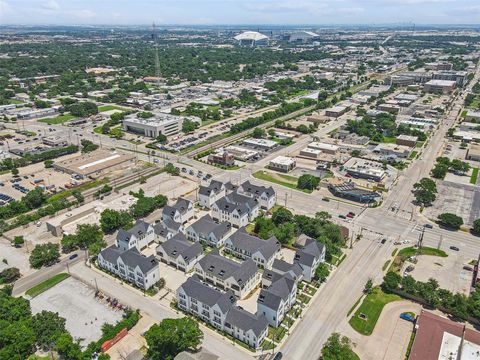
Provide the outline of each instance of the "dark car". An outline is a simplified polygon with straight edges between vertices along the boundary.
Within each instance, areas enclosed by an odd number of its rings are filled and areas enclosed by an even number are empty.
[[[273,359],[274,360],[281,360],[283,356],[282,352],[277,352],[279,353],[276,353]]]
[[[455,251],[459,251],[459,248],[455,246],[450,246],[450,249]]]
[[[340,213],[339,218],[346,219],[346,216],[341,214]]]
[[[69,256],[69,260],[72,260],[78,257],[78,254],[73,254]]]
[[[381,240],[381,244],[385,244],[387,240],[388,239],[384,238]]]
[[[425,224],[424,227],[429,229],[433,229],[433,226],[430,224]]]

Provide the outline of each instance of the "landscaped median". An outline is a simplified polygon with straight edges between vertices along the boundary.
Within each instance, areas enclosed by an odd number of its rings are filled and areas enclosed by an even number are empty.
[[[412,247],[408,247],[402,249],[396,253],[396,257],[394,251],[391,256],[395,256],[391,263],[390,268],[389,266],[389,271],[393,271],[398,273],[402,268],[404,262],[409,258],[416,255],[422,255],[433,256],[446,257],[449,255],[444,251],[439,249],[428,247],[423,247],[419,249]]]
[[[27,295],[33,298],[34,297],[39,295],[40,294],[56,285],[62,281],[70,277],[70,275],[66,273],[60,273],[38,284],[26,291],[26,295]]]
[[[375,327],[377,321],[385,305],[393,301],[401,300],[401,297],[397,295],[384,293],[379,287],[375,287],[370,294],[365,297],[362,303],[350,320],[349,323],[353,329],[363,335],[371,335]]]

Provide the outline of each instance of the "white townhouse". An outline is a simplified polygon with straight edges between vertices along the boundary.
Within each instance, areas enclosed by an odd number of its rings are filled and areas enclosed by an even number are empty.
[[[183,198],[179,198],[176,203],[172,206],[168,205],[164,207],[162,215],[162,220],[166,220],[169,219],[181,224],[185,223],[194,217],[194,210],[193,203],[188,200]]]
[[[244,227],[243,227],[231,235],[225,242],[225,246],[224,251],[233,255],[243,260],[246,259],[251,259],[256,263],[259,268],[268,269],[272,266],[274,259],[278,257],[280,253],[281,247],[280,243],[275,236],[273,236],[267,240],[265,240],[247,233]]]
[[[257,267],[253,260],[249,259],[240,263],[219,255],[218,250],[214,250],[195,264],[195,272],[202,280],[223,290],[232,290],[237,297],[241,299],[253,291],[261,280],[261,275],[257,271]]]
[[[212,180],[208,186],[200,186],[198,194],[199,205],[205,208],[210,209],[213,204],[221,198],[226,195],[226,189],[225,185],[221,182],[216,180]]]
[[[123,250],[113,245],[100,252],[97,258],[97,263],[99,267],[120,277],[124,280],[135,285],[140,288],[146,290],[150,288],[160,280],[160,276],[158,263],[153,256],[146,257],[139,253],[135,247],[127,250]]]
[[[119,230],[116,236],[115,245],[122,250],[128,250],[132,248],[135,248],[140,251],[155,241],[155,236],[153,227],[149,224],[141,220],[137,220],[134,226],[128,230],[123,229],[123,228]]]
[[[187,240],[184,234],[179,233],[174,236],[157,247],[156,252],[159,260],[167,264],[185,272],[191,271],[196,263],[204,256],[201,244],[197,242],[191,242]]]
[[[236,299],[231,289],[224,292],[217,290],[206,284],[195,274],[177,289],[176,294],[177,304],[179,308],[208,323],[220,330],[225,332],[255,349],[258,349],[267,335],[268,331],[268,323],[266,319],[263,315],[259,316],[250,313],[236,306]]]
[[[186,235],[189,240],[206,244],[213,247],[222,247],[231,230],[231,225],[227,222],[220,222],[213,220],[211,216],[207,214],[188,227],[186,229]]]
[[[162,220],[157,220],[153,226],[155,237],[155,242],[159,243],[163,242],[171,238],[175,235],[179,233],[184,233],[184,226],[181,224],[174,221],[169,218]]]
[[[296,300],[297,284],[295,280],[287,273],[275,281],[269,287],[261,289],[257,302],[257,313],[265,316],[269,324],[274,327],[279,327],[286,314],[293,306]]]
[[[315,276],[315,272],[317,268],[321,263],[325,261],[325,257],[326,251],[325,245],[313,239],[308,238],[305,240],[305,244],[301,250],[297,251],[294,257],[294,262],[298,263],[301,267],[303,271],[303,280],[304,280],[310,283]]]
[[[259,203],[253,198],[235,193],[231,193],[220,199],[212,205],[212,219],[222,222],[227,221],[234,227],[239,228],[247,225],[248,223],[253,221],[258,216],[259,210]]]
[[[271,269],[265,269],[262,276],[262,288],[268,288],[271,284],[287,274],[298,284],[299,282],[303,280],[303,269],[299,264],[295,262],[292,264],[280,259],[274,259]]]
[[[276,197],[276,193],[272,186],[268,187],[256,185],[247,180],[238,187],[237,193],[242,195],[249,196],[257,200],[261,208],[265,210],[269,210],[275,206],[277,198]]]

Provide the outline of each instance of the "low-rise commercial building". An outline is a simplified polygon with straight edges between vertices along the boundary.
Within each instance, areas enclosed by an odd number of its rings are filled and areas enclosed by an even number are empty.
[[[50,136],[46,137],[43,137],[42,139],[42,143],[48,146],[55,147],[64,147],[68,145],[68,144],[67,140],[63,137],[57,136]]]
[[[469,160],[476,161],[480,161],[480,145],[475,144],[471,144],[468,149],[466,155],[466,159]]]
[[[252,147],[256,149],[269,150],[271,150],[278,146],[278,143],[272,140],[264,139],[249,138],[242,141],[242,144],[246,146]]]
[[[465,121],[480,123],[480,110],[468,110],[465,117]]]
[[[385,177],[386,173],[381,166],[381,164],[376,162],[366,161],[362,159],[353,158],[343,165],[347,173],[353,177],[357,178],[370,179],[379,182]]]
[[[308,145],[309,148],[319,150],[323,153],[329,154],[332,155],[336,155],[338,151],[339,147],[337,145],[325,143],[315,142],[313,142]]]
[[[292,170],[296,167],[296,161],[294,158],[290,157],[282,156],[278,156],[269,162],[269,166],[268,167],[273,170],[281,172],[288,172]]]
[[[344,106],[335,106],[325,110],[325,115],[329,117],[332,117],[337,118],[346,113],[349,109],[348,107]]]
[[[332,193],[333,195],[350,200],[357,202],[364,203],[371,203],[376,202],[380,195],[376,192],[364,189],[357,188],[353,182],[348,182],[338,185],[329,184],[328,188]]]
[[[455,88],[456,87],[456,83],[455,81],[447,80],[442,80],[434,79],[436,80],[431,80],[424,84],[424,91],[428,93],[447,94],[451,93]]]
[[[418,141],[418,137],[416,136],[412,136],[403,134],[396,136],[396,144],[399,145],[407,146],[412,148],[416,147],[417,141]]]
[[[212,164],[216,164],[226,166],[233,166],[235,163],[235,159],[234,155],[228,152],[229,151],[219,150],[209,155],[207,161]]]
[[[123,122],[123,126],[125,131],[136,133],[152,138],[156,138],[161,134],[168,136],[174,135],[180,133],[183,123],[186,119],[200,123],[200,119],[196,117],[189,117],[179,116],[157,112],[150,118],[138,118],[136,114],[128,115]]]

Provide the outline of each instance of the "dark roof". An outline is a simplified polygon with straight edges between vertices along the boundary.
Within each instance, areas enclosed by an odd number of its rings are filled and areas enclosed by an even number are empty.
[[[182,198],[178,198],[177,202],[173,205],[166,205],[163,210],[163,214],[165,214],[173,218],[174,215],[177,210],[181,215],[185,214],[188,210],[188,208],[191,203],[189,200]]]
[[[155,234],[163,237],[167,237],[167,236],[170,232],[170,231],[161,221],[153,226],[154,232]]]
[[[228,213],[232,213],[235,209],[241,214],[249,213],[253,209],[258,206],[257,200],[248,196],[241,195],[237,193],[231,193],[220,199],[216,203],[220,210],[224,211]]]
[[[241,329],[246,332],[247,331],[252,330],[254,334],[258,337],[268,326],[268,322],[264,315],[259,315],[261,316],[254,315],[249,312],[244,310],[237,307],[233,307],[228,313],[225,321],[234,326]]]
[[[214,250],[207,255],[198,262],[198,263],[206,273],[211,274],[216,277],[224,280],[233,277],[240,285],[245,283],[249,279],[253,277],[257,271],[257,266],[253,260],[249,259],[241,263],[234,261],[220,255],[219,256],[218,250]]]
[[[182,227],[182,224],[179,223],[170,218],[167,218],[163,220],[163,223],[166,227],[168,229],[175,232],[179,232],[181,227]]]
[[[260,303],[272,309],[277,310],[280,306],[281,302],[286,300],[289,297],[293,290],[295,285],[295,282],[289,273],[281,277],[271,284],[269,288],[261,290],[258,298],[256,303]]]
[[[270,259],[274,254],[280,250],[281,246],[278,240],[273,235],[269,240],[264,240],[258,237],[251,235],[247,233],[244,227],[243,227],[230,236],[230,239],[234,247],[242,249],[252,254],[258,251],[266,258],[264,259]]]
[[[220,223],[213,220],[211,216],[208,214],[198,220],[190,226],[196,233],[207,234],[213,233],[217,239],[221,239],[230,231],[231,227],[230,223],[224,222]]]
[[[216,180],[212,180],[208,186],[200,186],[199,190],[199,194],[209,196],[213,193],[216,194],[220,193],[224,187],[224,184],[221,182]]]
[[[196,243],[191,242],[186,239],[184,234],[179,233],[174,236],[168,240],[158,246],[157,249],[160,247],[165,251],[167,255],[171,257],[176,258],[180,256],[187,261],[196,257],[204,251],[200,243],[196,242]]]
[[[194,276],[189,277],[186,282],[181,285],[181,287],[186,294],[190,297],[194,298],[201,302],[210,306],[211,307],[217,304],[224,313],[226,312],[235,304],[236,300],[233,291],[229,290],[224,293],[211,287],[204,283],[199,279],[197,275],[192,275]]]
[[[289,272],[293,273],[296,278],[297,276],[297,278],[303,274],[302,268],[300,267],[298,263],[295,263],[291,264],[283,260],[279,259],[274,259],[274,261],[272,265],[272,271],[275,271],[281,274],[283,274]]]
[[[125,251],[122,251],[114,245],[113,245],[101,251],[101,256],[108,262],[116,264],[119,257],[122,259],[123,263],[132,268],[139,267],[143,273],[147,273],[159,265],[158,264],[153,255],[146,257],[139,253],[135,247]]]
[[[118,231],[116,238],[119,241],[129,241],[132,236],[132,235],[138,238],[145,234],[146,234],[147,230],[150,225],[144,221],[142,220],[137,220],[133,227],[127,230],[126,230],[122,228]]]
[[[312,266],[314,262],[314,260],[320,258],[321,252],[322,254],[325,245],[313,239],[307,239],[304,247],[296,253],[295,257],[295,261],[303,265]]]
[[[243,189],[244,193],[245,192],[252,195],[252,196],[257,197],[261,196],[263,192],[264,193],[269,197],[271,197],[275,195],[275,191],[272,186],[268,187],[253,184],[248,180],[239,186]]]
[[[225,185],[225,187],[228,193],[229,192],[233,192],[237,190],[238,186],[235,185],[230,182],[227,182]]]

